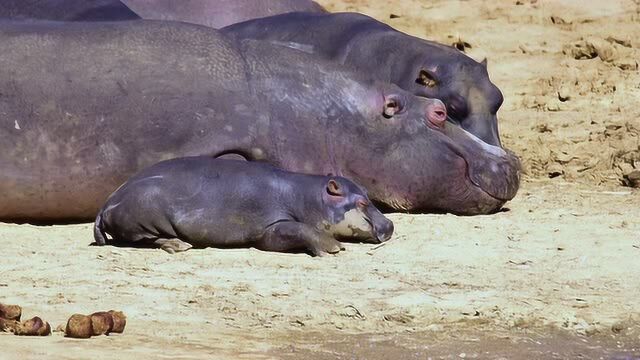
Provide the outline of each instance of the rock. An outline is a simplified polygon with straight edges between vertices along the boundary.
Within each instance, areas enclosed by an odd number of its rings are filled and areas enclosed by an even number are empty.
[[[611,329],[612,332],[618,334],[625,330],[627,327],[626,323],[622,321],[619,321],[612,324]]]
[[[564,174],[564,170],[563,166],[557,163],[552,163],[548,165],[547,170],[547,171],[549,178],[554,178]]]
[[[629,40],[625,40],[611,36],[610,36],[605,39],[605,40],[611,43],[613,43],[624,46],[625,47],[632,48],[632,45],[630,41]]]
[[[629,57],[619,59],[615,60],[613,64],[617,67],[621,69],[621,70],[628,71],[638,70],[639,66],[638,62],[634,59]]]
[[[580,41],[575,43],[566,45],[563,49],[563,53],[572,57],[577,60],[592,59],[598,56],[598,53],[593,45],[584,41]]]
[[[571,97],[570,91],[567,86],[562,86],[558,91],[558,100],[562,102],[570,101]]]
[[[627,186],[635,188],[640,188],[640,170],[635,170],[627,174],[623,175],[624,183]]]

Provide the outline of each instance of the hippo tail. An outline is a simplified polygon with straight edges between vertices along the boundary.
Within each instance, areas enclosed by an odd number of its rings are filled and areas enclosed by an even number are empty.
[[[101,210],[98,214],[95,220],[94,227],[94,238],[96,245],[101,246],[105,245],[107,239],[102,220],[103,211]]]

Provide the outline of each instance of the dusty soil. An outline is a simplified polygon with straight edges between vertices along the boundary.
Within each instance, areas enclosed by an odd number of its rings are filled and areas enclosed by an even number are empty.
[[[463,40],[471,45],[466,53],[479,60],[487,56],[491,76],[507,98],[499,114],[503,143],[521,156],[526,174],[519,194],[502,212],[487,216],[420,215],[392,214],[397,233],[384,247],[349,243],[345,252],[335,256],[315,259],[303,254],[273,254],[250,249],[203,249],[170,256],[160,250],[87,246],[92,241],[91,224],[46,227],[0,224],[3,259],[0,269],[0,302],[22,304],[26,317],[39,315],[57,327],[72,314],[119,308],[129,316],[125,334],[82,340],[66,339],[58,332],[47,338],[23,338],[0,333],[1,358],[20,359],[50,356],[61,359],[214,358],[407,359],[452,358],[640,358],[640,191],[631,187],[634,170],[640,170],[640,78],[637,61],[640,57],[640,3],[631,1],[481,1],[407,0],[392,2],[356,0],[321,0],[331,11],[362,11],[409,33],[447,43]]]

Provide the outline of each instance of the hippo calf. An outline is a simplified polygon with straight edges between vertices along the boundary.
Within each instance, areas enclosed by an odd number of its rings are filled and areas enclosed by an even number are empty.
[[[131,178],[111,195],[95,220],[94,237],[98,245],[107,244],[107,232],[115,244],[140,242],[159,247],[170,253],[187,250],[192,247],[221,247],[250,246],[269,251],[306,250],[317,256],[339,252],[342,248],[338,239],[346,238],[374,242],[388,241],[393,232],[393,223],[382,215],[372,204],[363,188],[344,177],[309,175],[285,171],[264,163],[195,156],[167,160],[148,167]]]

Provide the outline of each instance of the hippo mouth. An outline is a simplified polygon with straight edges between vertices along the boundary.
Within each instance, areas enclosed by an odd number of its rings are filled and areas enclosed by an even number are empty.
[[[463,161],[457,165],[464,168],[464,177],[467,182],[490,197],[503,203],[512,199],[516,195],[520,182],[521,165],[517,156],[512,152],[499,146],[491,145],[455,125],[446,129],[444,135],[449,139],[445,143],[448,149]]]
[[[514,198],[519,187],[521,170],[521,166],[519,161],[515,155],[510,151],[505,151],[511,159],[507,160],[515,167],[509,171],[513,174],[499,174],[504,176],[499,179],[495,179],[495,176],[491,176],[483,172],[480,173],[472,171],[472,166],[469,162],[463,155],[458,153],[465,163],[465,179],[478,189],[480,190],[490,197],[503,202],[509,201]]]

